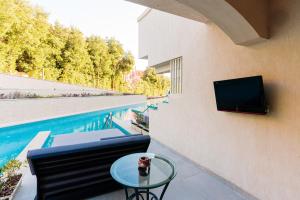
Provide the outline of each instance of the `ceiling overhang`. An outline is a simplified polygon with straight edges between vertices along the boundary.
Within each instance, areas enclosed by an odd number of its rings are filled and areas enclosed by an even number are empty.
[[[197,21],[205,23],[211,21],[221,28],[232,40],[235,43],[241,45],[249,45],[257,43],[269,38],[268,21],[268,0],[192,0],[126,0],[132,2],[163,11]]]

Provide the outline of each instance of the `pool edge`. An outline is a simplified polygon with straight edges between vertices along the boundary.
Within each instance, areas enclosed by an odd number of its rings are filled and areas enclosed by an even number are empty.
[[[108,110],[116,108],[131,106],[136,105],[142,104],[146,104],[148,102],[146,101],[138,101],[140,102],[129,103],[131,104],[126,104],[115,106],[105,107],[98,109],[87,110],[85,111],[79,112],[75,112],[62,115],[56,115],[49,117],[41,118],[39,119],[27,120],[15,122],[2,124],[0,125],[0,129],[19,125],[24,124],[32,123],[42,121],[54,119],[64,117],[75,115],[78,115],[86,113],[95,112],[104,110]]]

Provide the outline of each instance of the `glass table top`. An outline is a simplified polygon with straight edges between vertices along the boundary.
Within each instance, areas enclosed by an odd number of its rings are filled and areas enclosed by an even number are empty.
[[[149,189],[159,187],[171,181],[175,177],[176,173],[175,168],[175,164],[169,159],[163,156],[150,153],[137,153],[129,155],[123,157],[114,162],[111,168],[110,172],[112,176],[116,181],[125,186],[135,188]],[[150,172],[147,176],[140,176],[138,168],[138,161],[141,156],[146,156],[151,159]]]

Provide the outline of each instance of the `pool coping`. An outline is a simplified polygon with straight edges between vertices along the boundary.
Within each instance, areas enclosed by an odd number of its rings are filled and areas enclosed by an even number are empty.
[[[123,129],[127,132],[132,135],[139,134],[144,134],[141,132],[139,132],[131,127],[126,121],[122,121],[122,120],[115,118],[117,117],[112,117],[113,122]]]
[[[133,103],[120,105],[116,106],[105,107],[98,109],[93,109],[85,111],[79,112],[75,112],[62,115],[56,115],[49,117],[44,117],[39,119],[27,120],[15,122],[0,124],[0,128],[4,128],[19,125],[24,124],[37,122],[41,121],[54,119],[57,118],[65,117],[73,115],[77,115],[86,113],[99,111],[112,109],[121,107],[134,106],[132,105],[144,104],[148,102],[146,101],[138,101]]]
[[[27,160],[27,154],[29,150],[37,149],[41,148],[44,143],[50,134],[52,132],[48,131],[40,131],[26,146],[18,155],[15,159],[23,163]]]
[[[141,134],[145,135],[149,135],[149,133],[147,133],[147,132],[140,129],[136,129],[136,128],[132,126],[131,122],[123,121],[119,119],[118,119],[115,117],[112,118],[112,119],[114,123],[121,127],[123,129],[127,132],[132,135]]]
[[[30,169],[30,168],[27,163],[24,162],[27,160],[27,154],[29,150],[37,149],[41,148],[51,132],[49,131],[40,131],[30,142],[22,151],[16,158],[18,160],[22,162],[22,166],[20,170],[22,174],[22,181],[18,190],[16,191],[14,199],[23,200],[34,199],[36,195],[36,176],[32,175]]]

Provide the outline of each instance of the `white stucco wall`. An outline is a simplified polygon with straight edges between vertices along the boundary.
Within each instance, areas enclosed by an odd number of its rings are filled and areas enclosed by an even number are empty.
[[[150,113],[150,132],[153,137],[235,184],[260,199],[273,200],[297,200],[300,196],[300,124],[298,119],[300,115],[300,70],[299,66],[300,60],[300,1],[294,0],[283,1],[273,0],[271,8],[271,39],[265,42],[247,47],[235,45],[220,29],[213,24],[203,24],[176,16],[153,10],[139,22],[140,44],[140,57],[148,57],[150,66],[155,65],[180,56],[183,58],[183,95],[170,96],[170,103],[161,105],[159,110]],[[217,112],[212,81],[248,76],[263,75],[265,86],[265,90],[270,106],[270,113],[266,116],[223,112]]]
[[[113,93],[112,91],[103,90],[94,88],[77,85],[68,84],[52,81],[40,80],[32,78],[23,77],[5,74],[0,73],[0,93],[6,94],[16,92],[36,94],[44,96],[48,95],[52,95],[71,94],[69,93],[76,94],[87,93],[96,94],[100,94],[104,92],[108,92]]]
[[[146,99],[144,96],[135,95],[131,96],[112,96],[90,97],[76,97],[54,98],[27,99],[5,100],[0,100],[0,127],[28,122],[35,121],[62,116],[80,113],[95,111],[108,108],[117,107],[134,104],[145,103]]]

